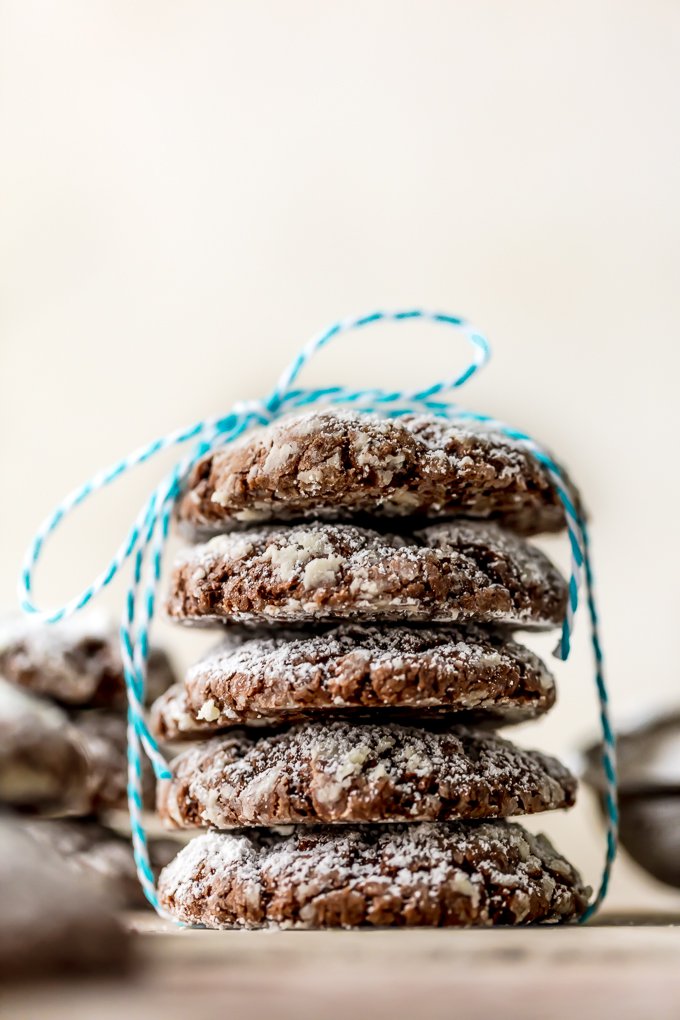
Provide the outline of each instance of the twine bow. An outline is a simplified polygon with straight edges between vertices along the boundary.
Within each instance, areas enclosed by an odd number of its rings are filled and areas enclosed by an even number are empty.
[[[454,421],[476,421],[492,426],[528,450],[545,468],[564,508],[571,551],[571,565],[567,609],[555,655],[565,662],[569,655],[574,621],[584,581],[603,738],[603,768],[606,780],[607,848],[599,889],[582,920],[592,916],[606,896],[611,869],[616,854],[618,825],[615,742],[610,721],[587,527],[573,503],[557,463],[534,439],[488,416],[466,411],[444,397],[462,386],[489,361],[491,350],[486,339],[460,317],[419,309],[392,312],[381,311],[338,322],[311,340],[285,369],[267,399],[236,403],[226,416],[204,420],[156,439],[100,472],[67,496],[40,525],[27,551],[19,581],[19,600],[25,612],[52,624],[79,612],[105,588],[131,559],[131,575],[119,632],[128,700],[128,798],[134,854],[139,878],[147,899],[161,915],[143,822],[142,785],[142,749],[152,762],[158,780],[171,777],[167,764],[145,722],[144,703],[150,628],[154,616],[163,555],[173,509],[187,475],[200,458],[213,449],[230,443],[255,426],[264,425],[293,410],[320,405],[352,405],[362,412],[378,411],[389,418],[422,411]],[[379,322],[401,322],[421,319],[452,327],[467,339],[472,349],[472,358],[462,373],[415,391],[351,388],[339,386],[306,389],[295,385],[302,370],[317,352],[340,335]],[[189,446],[190,450],[154,489],[107,567],[79,594],[54,611],[42,611],[33,600],[33,577],[46,543],[65,517],[94,493],[112,484],[123,474],[169,448]]]

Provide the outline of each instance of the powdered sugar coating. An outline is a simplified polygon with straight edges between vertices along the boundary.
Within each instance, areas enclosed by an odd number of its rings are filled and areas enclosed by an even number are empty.
[[[516,441],[483,423],[451,422],[432,416],[406,416],[389,419],[348,409],[327,409],[287,418],[206,455],[192,471],[178,509],[180,520],[196,536],[204,537],[260,522],[312,519],[349,520],[364,516],[391,518],[418,515],[429,519],[463,515],[485,519],[500,518],[508,528],[524,534],[562,530],[565,516],[545,469]]]
[[[153,736],[161,742],[170,743],[196,740],[222,733],[237,726],[247,725],[250,727],[275,728],[282,720],[274,716],[252,715],[249,719],[237,722],[228,720],[226,716],[220,716],[210,699],[204,704],[202,716],[195,717],[190,707],[184,685],[176,684],[155,701],[149,711],[149,729]],[[306,717],[306,713],[291,712],[285,717],[294,721]]]
[[[584,912],[590,893],[573,867],[556,852],[545,836],[534,836],[518,825],[498,822],[346,827],[332,829],[296,830],[289,835],[260,832],[232,834],[211,832],[193,839],[161,873],[158,891],[162,905],[179,920],[212,928],[235,927],[321,928],[352,927],[524,925],[534,922],[565,922]]]
[[[563,577],[540,551],[493,524],[474,522],[452,522],[431,526],[405,537],[347,525],[312,523],[296,526],[274,526],[213,538],[209,543],[188,549],[176,563],[171,582],[168,611],[175,619],[202,622],[219,619],[249,623],[277,622],[302,623],[318,620],[417,621],[449,622],[463,620],[507,623],[524,626],[548,626],[560,623],[566,603],[566,586]]]
[[[301,724],[267,737],[243,730],[190,747],[171,762],[172,779],[158,784],[158,812],[167,827],[234,826],[439,820],[503,817],[571,806],[575,800],[576,780],[557,760],[540,752],[523,750],[493,734],[460,726],[432,730],[393,723],[354,725],[343,722]]]
[[[151,706],[152,729],[162,740],[189,739],[239,725],[270,725],[306,716],[386,712],[469,714],[498,723],[520,722],[549,710],[555,699],[554,679],[538,657],[501,631],[476,626],[420,627],[345,624],[325,631],[274,632],[260,637],[232,636],[188,671],[184,687],[174,687]]]

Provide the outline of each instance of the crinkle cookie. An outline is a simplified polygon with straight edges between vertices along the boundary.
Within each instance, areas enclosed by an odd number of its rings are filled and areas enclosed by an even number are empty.
[[[82,796],[82,813],[87,814],[127,807],[127,725],[125,717],[105,710],[76,712],[72,717],[72,722],[79,735],[87,756],[89,768]],[[155,782],[152,767],[147,758],[143,755],[143,800],[146,807],[153,808]]]
[[[114,707],[121,710],[126,704],[124,675],[116,630],[106,618],[96,613],[88,613],[51,625],[26,617],[7,617],[0,620],[0,671],[10,682],[69,707]],[[175,678],[167,656],[159,649],[152,649],[149,656],[147,694],[149,700],[156,698],[174,682]]]
[[[179,920],[212,928],[319,928],[524,925],[537,922],[557,923],[573,920],[585,911],[591,891],[574,868],[556,852],[545,836],[531,834],[518,825],[500,822],[376,826],[299,830],[287,835],[259,831],[234,834],[211,832],[193,839],[161,873],[159,884],[160,903]]]
[[[33,985],[44,978],[89,973],[106,973],[127,970],[133,962],[131,940],[114,914],[110,904],[98,888],[70,868],[59,854],[33,840],[15,821],[0,818],[0,888],[2,892],[2,908],[0,912],[0,983],[26,979]],[[25,1015],[31,1010],[19,1009],[18,1014]],[[51,1011],[47,1005],[41,1015]]]
[[[680,888],[680,733],[680,712],[676,709],[666,710],[639,720],[633,727],[618,728],[616,736],[616,758],[618,782],[619,837],[621,845],[638,864],[656,879],[676,888]],[[582,761],[582,778],[596,792],[601,810],[606,815],[606,779],[603,767],[603,745],[599,743],[586,748]]]
[[[555,680],[537,656],[502,632],[476,626],[420,627],[345,624],[327,631],[276,632],[248,639],[243,633],[230,638],[189,670],[183,686],[174,686],[152,705],[151,728],[163,740],[191,739],[239,725],[274,725],[316,715],[351,717],[375,712],[427,716],[451,714],[503,724],[523,721],[548,711],[555,702]]]
[[[158,815],[169,828],[263,826],[295,824],[432,821],[505,817],[573,806],[577,780],[552,756],[519,748],[494,734],[456,726],[443,731],[390,723],[362,725],[335,722],[298,724],[285,732],[264,736],[245,730],[192,746],[171,762],[172,779],[158,783]]]
[[[60,709],[17,688],[0,677],[0,802],[17,809],[46,813],[62,814],[77,811],[82,805],[83,792],[87,783],[89,764],[85,745],[81,737]]]
[[[148,906],[136,873],[131,840],[91,819],[77,820],[51,820],[30,821],[24,826],[32,838],[55,851],[79,874],[86,875],[89,881],[99,886],[110,901],[120,908],[136,909]],[[149,851],[153,869],[160,869],[171,861],[179,848],[177,841],[167,838],[149,840]]]
[[[352,520],[363,517],[398,518],[411,515],[431,519],[458,516],[500,520],[508,528],[524,534],[561,530],[566,523],[562,507],[544,467],[516,441],[483,424],[412,415],[388,419],[351,410],[326,410],[285,419],[206,455],[191,472],[177,512],[185,530],[194,537],[202,538],[255,523],[311,519]],[[567,479],[575,503],[579,497]]]
[[[449,622],[466,620],[514,624],[518,626],[554,626],[562,620],[566,604],[566,584],[559,572],[541,551],[492,524],[473,522],[446,523],[431,526],[404,538],[350,525],[312,523],[295,526],[272,526],[241,533],[217,536],[205,545],[188,548],[176,563],[171,582],[168,612],[173,618],[192,622],[229,621],[239,623],[305,623],[337,620],[399,622]]]
[[[281,718],[253,715],[247,722],[209,721],[203,718],[196,718],[190,709],[185,688],[180,683],[172,687],[151,706],[148,723],[150,731],[155,738],[164,743],[173,743],[198,740],[226,732],[238,725],[261,729],[274,729],[281,725]],[[309,713],[293,712],[286,716],[286,722],[301,721],[308,718]]]

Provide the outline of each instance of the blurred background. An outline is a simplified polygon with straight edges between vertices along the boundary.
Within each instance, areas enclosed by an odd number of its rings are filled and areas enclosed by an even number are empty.
[[[590,510],[609,677],[616,717],[628,722],[679,700],[673,635],[678,631],[680,551],[673,523],[680,495],[677,467],[680,222],[678,112],[680,77],[680,6],[668,1],[576,0],[570,4],[381,0],[324,4],[301,0],[203,3],[22,0],[0,3],[0,294],[1,462],[4,481],[0,538],[0,608],[13,608],[20,559],[37,523],[68,490],[139,444],[182,424],[227,410],[236,399],[263,396],[300,344],[338,316],[421,304],[469,317],[489,336],[496,355],[490,367],[464,390],[464,403],[523,428],[555,450],[581,485]],[[324,352],[306,373],[309,382],[419,386],[462,367],[468,354],[452,332],[407,324],[363,332]],[[150,465],[88,505],[55,539],[37,590],[43,604],[55,605],[75,593],[105,564],[162,467]],[[554,713],[519,738],[568,757],[598,732],[586,623],[580,619],[573,661],[557,667],[561,698]],[[561,849],[597,882],[604,840],[593,805],[585,794],[576,812],[539,819]],[[612,886],[612,907],[680,905],[676,897],[623,859]],[[184,664],[213,638],[159,624],[157,631]],[[550,554],[567,566],[566,540],[551,540]],[[108,594],[109,608],[118,611],[121,586]]]

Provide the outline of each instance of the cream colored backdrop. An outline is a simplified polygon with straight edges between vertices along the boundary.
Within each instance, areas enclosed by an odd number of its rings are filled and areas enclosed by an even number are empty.
[[[73,485],[146,439],[265,391],[301,342],[335,317],[380,307],[426,304],[468,316],[490,335],[496,354],[492,366],[466,389],[464,401],[525,428],[557,450],[584,488],[592,515],[610,681],[615,705],[623,717],[680,698],[675,646],[678,630],[678,357],[680,5],[672,2],[555,2],[352,0],[343,3],[261,0],[230,2],[4,0],[0,5],[0,204],[2,527],[0,531],[0,604],[11,607],[20,556],[38,519]],[[418,385],[462,365],[465,352],[450,332],[405,326],[367,332],[324,354],[308,373],[308,380]],[[55,543],[39,589],[46,603],[72,594],[105,562],[157,471],[151,467],[93,504]],[[567,754],[595,732],[595,707],[583,620],[574,661],[558,671],[562,697],[554,714],[521,738]],[[541,821],[595,879],[603,845],[585,797],[573,814]],[[624,864],[614,885],[613,903],[663,902],[663,893]],[[184,662],[211,638],[177,633],[164,624],[161,630]]]

